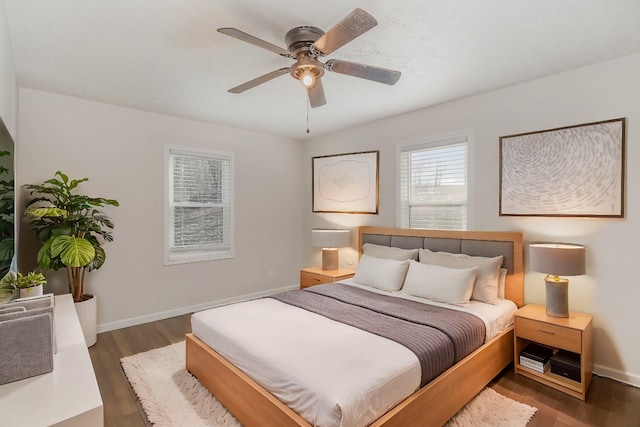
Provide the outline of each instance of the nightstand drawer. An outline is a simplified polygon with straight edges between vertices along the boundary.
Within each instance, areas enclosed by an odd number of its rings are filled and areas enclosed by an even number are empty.
[[[551,347],[565,349],[577,353],[581,353],[582,349],[581,334],[581,330],[572,329],[534,320],[523,318],[516,316],[515,321],[518,336],[522,338],[546,345]]]
[[[344,269],[332,270],[323,270],[319,268],[312,267],[308,268],[305,268],[300,271],[300,287],[301,289],[312,286],[336,282],[353,277],[355,273],[353,270]]]
[[[334,282],[331,277],[325,275],[312,273],[304,271],[301,271],[300,276],[300,284],[301,288],[322,284]]]

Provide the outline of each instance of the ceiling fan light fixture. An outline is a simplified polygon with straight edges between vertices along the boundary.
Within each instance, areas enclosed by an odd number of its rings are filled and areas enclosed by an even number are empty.
[[[307,69],[302,72],[300,76],[300,79],[304,86],[308,88],[314,86],[316,80],[315,77],[311,71]]]
[[[313,88],[319,78],[321,78],[324,73],[324,68],[320,62],[306,55],[302,55],[290,69],[290,74],[296,79],[301,81],[306,88]]]

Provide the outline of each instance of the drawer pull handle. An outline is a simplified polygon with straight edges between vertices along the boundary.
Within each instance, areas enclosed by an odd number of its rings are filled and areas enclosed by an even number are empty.
[[[311,279],[317,282],[320,282],[321,280],[322,279],[315,278]]]
[[[555,335],[555,332],[554,331],[550,331],[542,329],[537,329],[541,332],[552,335]]]

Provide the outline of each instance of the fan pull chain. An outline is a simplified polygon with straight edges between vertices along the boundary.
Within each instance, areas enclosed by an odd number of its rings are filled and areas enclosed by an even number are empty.
[[[309,128],[309,102],[310,101],[306,100],[306,121],[307,125],[306,132],[308,134],[310,133]]]

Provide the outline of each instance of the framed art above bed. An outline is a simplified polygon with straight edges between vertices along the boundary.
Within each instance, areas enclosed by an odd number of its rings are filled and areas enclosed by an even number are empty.
[[[369,151],[314,157],[312,159],[312,211],[318,213],[345,213],[378,214],[379,151]]]
[[[499,212],[501,216],[551,216],[624,218],[625,150],[625,118],[609,120],[500,137],[500,201]]]

